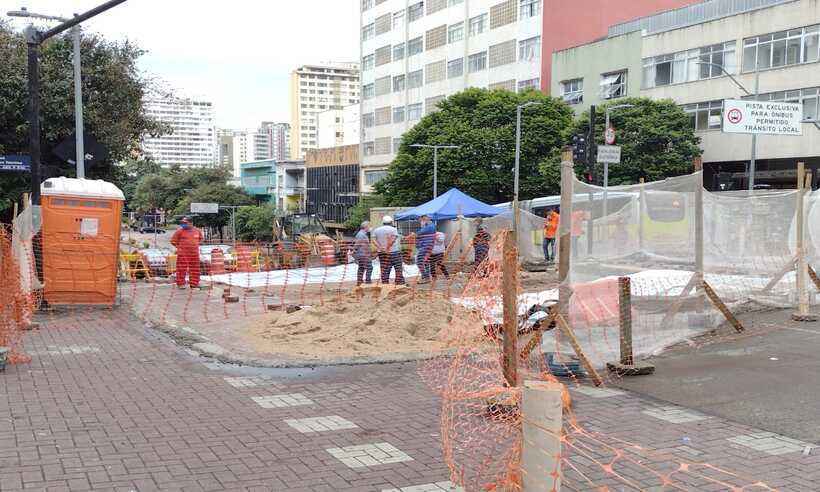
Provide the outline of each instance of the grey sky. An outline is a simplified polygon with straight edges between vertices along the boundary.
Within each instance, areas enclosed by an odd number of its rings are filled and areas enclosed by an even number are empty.
[[[129,38],[148,51],[141,64],[144,70],[161,78],[183,95],[204,97],[214,101],[217,125],[232,128],[255,127],[261,120],[290,121],[289,80],[291,70],[302,64],[329,60],[354,61],[359,57],[358,35],[359,25],[357,0],[130,0],[89,22],[87,28],[111,38]],[[25,6],[35,12],[66,16],[87,10],[105,0],[0,0],[0,14]],[[15,26],[25,25],[16,20]]]

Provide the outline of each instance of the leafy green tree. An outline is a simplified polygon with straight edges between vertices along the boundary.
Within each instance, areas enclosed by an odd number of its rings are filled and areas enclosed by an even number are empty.
[[[656,181],[693,172],[693,159],[701,155],[700,140],[695,134],[689,116],[673,100],[653,100],[646,98],[631,98],[617,100],[596,109],[595,134],[595,144],[600,145],[604,144],[605,121],[605,111],[608,106],[630,104],[635,107],[621,108],[611,112],[611,124],[616,130],[616,144],[622,147],[622,162],[618,165],[610,165],[609,174],[609,182],[611,186],[637,183],[643,177],[647,181]],[[571,134],[587,134],[589,127],[589,112],[584,112],[576,122]],[[603,181],[603,166],[599,164],[595,167],[599,183]],[[586,174],[586,169],[582,166],[576,166],[576,170],[581,174]],[[557,169],[556,161],[544,168]],[[560,180],[560,169],[558,175]]]
[[[179,200],[173,212],[175,216],[179,217],[190,215],[190,203],[217,203],[221,205],[236,206],[253,205],[255,200],[240,188],[226,184],[224,180],[203,184],[187,193]],[[209,227],[219,231],[222,238],[222,228],[231,224],[231,210],[220,210],[218,214],[204,214],[197,217],[195,221],[199,227]]]
[[[125,197],[125,203],[126,207],[133,209],[135,202],[135,198],[137,187],[143,177],[157,175],[161,173],[162,169],[160,165],[147,156],[143,158],[131,158],[127,160],[123,164],[115,166],[112,181],[115,184],[122,190]]]
[[[111,42],[91,33],[84,33],[82,43],[84,114],[85,131],[95,136],[109,151],[108,161],[88,168],[86,173],[89,178],[115,180],[119,170],[112,164],[141,154],[139,139],[146,134],[156,135],[167,132],[167,128],[146,116],[142,98],[153,88],[150,79],[138,69],[137,61],[145,52],[130,41]],[[73,47],[70,33],[45,42],[41,51],[41,124],[44,174],[75,176],[75,167],[52,155],[51,150],[74,132],[74,97],[72,57]],[[26,44],[21,34],[13,31],[8,24],[0,21],[0,63],[3,73],[0,77],[0,154],[28,154],[27,91],[27,63]],[[5,173],[0,180],[0,212],[8,208],[25,192],[30,190],[30,175],[21,173]]]
[[[433,150],[412,148],[411,144],[426,144],[459,145],[459,149],[439,151],[438,189],[443,192],[454,186],[471,196],[488,203],[506,202],[512,200],[515,153],[516,106],[530,101],[540,103],[523,109],[520,169],[520,197],[526,199],[553,193],[555,189],[546,183],[541,171],[545,164],[567,140],[572,126],[572,111],[564,102],[533,90],[517,93],[507,91],[470,88],[439,103],[440,110],[426,116],[413,128],[404,135],[399,152],[389,169],[388,176],[376,185],[377,194],[383,196],[387,206],[415,205],[431,199],[433,175]]]
[[[245,241],[273,241],[273,227],[275,215],[275,208],[270,204],[262,204],[264,205],[243,207],[236,211],[236,219],[237,235],[240,240]]]
[[[370,209],[373,208],[385,206],[386,199],[379,195],[370,195],[368,196],[364,196],[359,199],[359,202],[348,211],[348,218],[345,224],[345,228],[352,230],[358,229],[362,222],[370,220]]]

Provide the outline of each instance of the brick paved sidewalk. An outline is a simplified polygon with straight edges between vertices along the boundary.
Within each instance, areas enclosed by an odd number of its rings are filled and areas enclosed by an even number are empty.
[[[86,311],[48,317],[40,330],[26,335],[26,349],[34,358],[30,364],[10,367],[0,378],[0,490],[124,490],[434,491],[451,489],[441,456],[437,402],[417,376],[415,363],[318,370],[260,370],[207,364],[142,325],[124,309],[109,311]],[[565,490],[662,490],[658,472],[667,473],[685,464],[699,472],[674,474],[670,490],[726,490],[705,477],[753,490],[766,490],[749,486],[759,481],[781,490],[818,490],[820,481],[820,450],[803,454],[809,444],[613,389],[573,388],[574,412],[589,435],[574,435],[568,463]],[[731,475],[700,466],[699,461],[730,471]]]

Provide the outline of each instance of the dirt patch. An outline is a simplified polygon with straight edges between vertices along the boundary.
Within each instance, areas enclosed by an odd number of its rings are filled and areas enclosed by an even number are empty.
[[[523,291],[526,292],[539,292],[552,289],[558,287],[558,282],[557,273],[552,266],[548,271],[542,272],[533,272],[521,271],[519,274],[519,282]]]
[[[337,299],[327,301],[321,306],[315,306],[291,313],[275,311],[241,331],[241,337],[259,353],[277,353],[309,358],[350,357],[416,352],[437,352],[446,349],[447,343],[439,335],[461,308],[456,307],[442,295],[435,292],[414,290],[406,287],[374,287],[362,290],[358,289]]]

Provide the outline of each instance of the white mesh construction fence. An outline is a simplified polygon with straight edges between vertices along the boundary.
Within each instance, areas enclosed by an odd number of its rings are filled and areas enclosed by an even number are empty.
[[[524,210],[519,210],[519,219],[518,249],[520,261],[530,263],[543,263],[545,259],[543,251],[544,229],[545,219]],[[468,262],[474,261],[471,242],[476,233],[477,227],[477,219],[461,218],[438,224],[449,240],[455,240],[449,254],[450,260],[455,261],[462,258]],[[499,233],[513,228],[513,211],[507,210],[495,217],[481,219],[484,227],[490,235],[494,237]]]
[[[640,185],[602,188],[574,180],[571,208],[561,211],[561,221],[570,220],[572,251],[567,285],[571,290],[568,316],[586,354],[598,365],[619,358],[618,277],[631,277],[633,351],[636,357],[648,355],[717,327],[724,319],[704,297],[700,289],[693,288],[698,244],[696,202],[702,181],[700,173]],[[796,306],[796,273],[788,268],[795,260],[795,222],[798,192],[793,190],[746,193],[710,193],[703,190],[702,245],[704,279],[735,313],[753,310]],[[818,195],[806,195],[806,249],[810,262],[816,263],[819,216]],[[545,343],[558,343],[554,351],[566,353],[570,349],[553,336]],[[808,280],[810,302],[817,305],[817,288]]]

